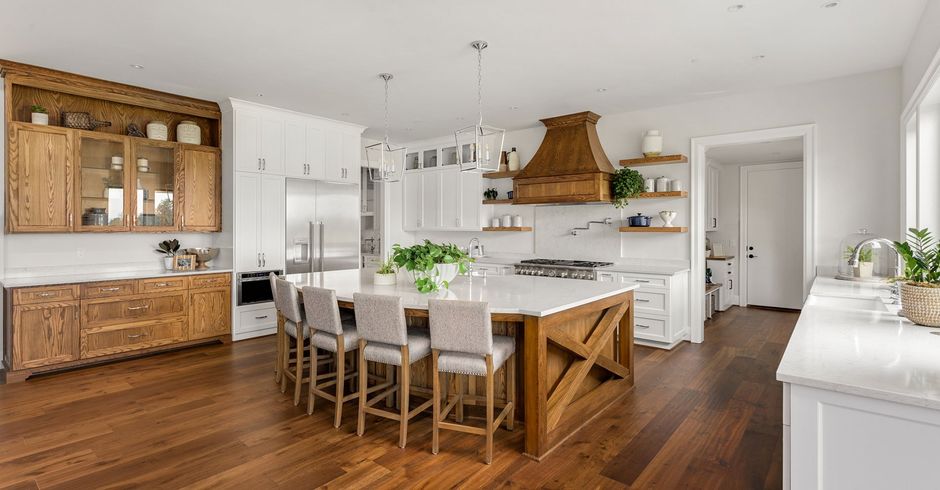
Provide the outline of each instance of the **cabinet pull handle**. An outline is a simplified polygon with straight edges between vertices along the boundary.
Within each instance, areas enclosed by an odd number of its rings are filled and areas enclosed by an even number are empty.
[[[142,306],[132,307],[127,307],[127,310],[131,311],[144,310],[149,309],[150,306],[148,305],[140,305]]]
[[[135,339],[139,338],[144,337],[147,335],[143,333],[139,333],[141,334],[128,335],[127,338],[130,339]]]
[[[644,299],[636,298],[635,301],[637,302],[644,303],[648,303],[652,301],[648,299]]]
[[[266,254],[264,253],[261,254],[262,259],[262,263],[261,265],[263,268],[266,264]]]
[[[255,319],[259,320],[268,318],[268,315],[265,315],[261,316],[255,316]]]
[[[99,288],[99,291],[104,292],[109,292],[118,291],[122,289],[119,287],[105,287],[107,288],[102,287],[104,288]]]
[[[635,279],[635,282],[640,283],[650,283],[650,281],[648,280],[639,279]]]
[[[257,167],[258,170],[261,170],[262,163],[261,162],[261,158],[258,158]]]
[[[43,292],[38,294],[39,297],[44,297],[57,296],[58,294],[58,292]]]
[[[257,253],[256,264],[257,262],[257,267],[261,267],[261,254],[259,253]]]
[[[652,327],[648,326],[649,325],[638,324],[639,323],[635,324],[637,328],[648,329]]]
[[[165,287],[170,286],[170,284],[166,282],[162,282],[160,283],[156,283],[152,285],[155,287]]]
[[[71,227],[73,226],[73,216],[74,215],[70,214],[68,220],[68,226]]]
[[[733,290],[733,279],[729,279],[729,290]]]
[[[264,158],[262,158],[262,170],[266,170],[266,159]]]

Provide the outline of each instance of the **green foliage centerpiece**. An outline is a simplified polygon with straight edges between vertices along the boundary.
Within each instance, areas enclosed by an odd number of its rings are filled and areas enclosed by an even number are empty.
[[[613,203],[616,208],[622,208],[628,205],[628,199],[638,197],[645,189],[645,182],[643,177],[638,171],[628,168],[620,168],[611,178],[611,192],[613,199]]]
[[[904,262],[903,275],[895,279],[903,282],[899,288],[904,315],[916,324],[933,327],[940,327],[940,246],[932,236],[928,229],[910,228],[906,242],[895,242],[896,247]]]
[[[436,244],[426,239],[422,244],[417,244],[410,247],[402,247],[399,243],[393,246],[391,259],[398,268],[403,268],[411,273],[417,289],[424,294],[436,291],[442,287],[448,289],[450,283],[457,274],[467,273],[469,264],[473,261],[468,254],[453,244]]]

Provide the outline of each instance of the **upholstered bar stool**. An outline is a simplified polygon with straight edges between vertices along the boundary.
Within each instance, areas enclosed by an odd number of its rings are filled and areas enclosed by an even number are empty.
[[[505,418],[508,430],[512,430],[515,410],[515,340],[511,337],[493,335],[490,312],[486,302],[429,299],[429,317],[432,353],[433,391],[432,452],[437,455],[439,447],[439,429],[447,429],[486,436],[485,463],[491,464],[493,449],[493,434]],[[447,374],[481,376],[485,377],[485,397],[466,395],[460,389],[451,398],[445,394],[446,404],[441,411],[441,376],[444,372],[444,386],[448,385]],[[485,401],[485,427],[481,428],[444,421],[454,407],[458,406],[458,415],[462,415],[463,403],[477,404]],[[494,421],[494,410],[496,403],[494,396],[495,372],[505,364],[507,399],[501,401],[502,411]],[[462,421],[462,416],[458,416],[458,422]]]
[[[432,405],[433,400],[429,400],[410,411],[410,395],[411,365],[430,354],[430,339],[426,333],[407,329],[401,297],[354,293],[354,305],[357,328],[359,335],[359,405],[357,435],[363,435],[365,428],[365,415],[369,414],[400,421],[399,446],[404,449],[407,439],[407,429],[409,420]],[[368,372],[368,361],[399,367],[398,385],[390,381],[368,388],[368,376],[363,374]],[[380,401],[398,391],[400,411],[397,413],[373,407]],[[367,395],[383,389],[388,389],[370,400]]]
[[[356,372],[350,368],[347,372],[347,360],[354,361],[355,357],[346,358],[346,353],[358,349],[359,336],[354,322],[342,320],[334,290],[307,286],[302,288],[305,314],[309,324],[314,330],[310,343],[311,358],[315,358],[317,348],[336,354],[335,368],[333,372],[320,373],[316,365],[311,370],[311,382],[309,387],[308,406],[308,415],[313,413],[315,396],[320,396],[335,403],[334,426],[338,428],[341,423],[343,403],[359,396],[358,390],[344,395],[345,383],[356,376]],[[333,393],[325,390],[333,386]],[[329,380],[322,383],[319,380]]]
[[[275,305],[278,315],[279,346],[278,348],[281,365],[281,391],[285,392],[288,380],[294,381],[294,405],[299,405],[303,382],[308,382],[310,378],[304,378],[304,368],[307,360],[304,345],[310,333],[300,306],[299,295],[294,285],[287,281],[273,276]],[[294,372],[290,368],[292,360],[294,365]]]

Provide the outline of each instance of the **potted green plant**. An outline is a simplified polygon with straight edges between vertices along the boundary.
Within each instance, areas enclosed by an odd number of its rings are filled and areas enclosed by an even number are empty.
[[[33,124],[48,125],[49,123],[49,118],[47,109],[41,105],[37,104],[31,105],[31,121]]]
[[[383,285],[395,285],[397,281],[397,267],[391,258],[382,261],[379,268],[375,271],[373,283],[378,286]]]
[[[410,247],[402,247],[399,243],[393,246],[391,259],[398,268],[402,268],[410,272],[416,288],[423,293],[429,293],[442,288],[449,288],[449,284],[457,275],[467,273],[469,264],[473,261],[469,255],[454,244],[436,244],[427,239],[421,244],[417,244]]]
[[[158,245],[158,248],[154,251],[164,255],[164,265],[167,270],[173,270],[173,258],[180,249],[179,241],[175,239],[161,241]]]
[[[498,195],[497,189],[493,188],[488,188],[483,194],[485,199],[488,200],[493,200],[497,199]]]
[[[872,277],[873,271],[873,252],[870,245],[859,250],[858,265],[854,267],[854,276],[860,278],[868,278]],[[851,247],[847,247],[844,257],[845,259],[849,259],[853,255],[854,249]]]
[[[895,246],[904,262],[903,276],[894,279],[900,281],[900,296],[904,315],[916,324],[933,327],[940,327],[940,245],[934,239],[928,229],[910,228],[906,242],[895,242]]]
[[[636,170],[628,168],[620,168],[611,178],[611,192],[615,208],[622,208],[629,204],[628,199],[635,198],[645,191],[645,184],[643,176]]]

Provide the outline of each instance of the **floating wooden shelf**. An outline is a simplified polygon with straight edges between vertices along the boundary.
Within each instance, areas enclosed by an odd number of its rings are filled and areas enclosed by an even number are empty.
[[[482,178],[493,179],[497,179],[512,178],[516,176],[520,171],[518,170],[516,171],[492,172],[482,174]]]
[[[646,198],[655,198],[678,197],[688,197],[688,191],[669,191],[667,192],[651,192],[641,193],[637,198],[645,199]]]
[[[646,157],[620,160],[620,165],[627,167],[669,164],[684,163],[688,163],[688,158],[684,155],[679,154],[675,155],[663,155],[652,157]]]
[[[683,233],[688,231],[688,227],[620,227],[618,231],[623,232],[655,233]]]
[[[534,229],[531,227],[524,226],[522,227],[483,227],[481,231],[519,232],[528,232]]]
[[[514,201],[511,199],[485,199],[481,202],[484,204],[514,204]]]

